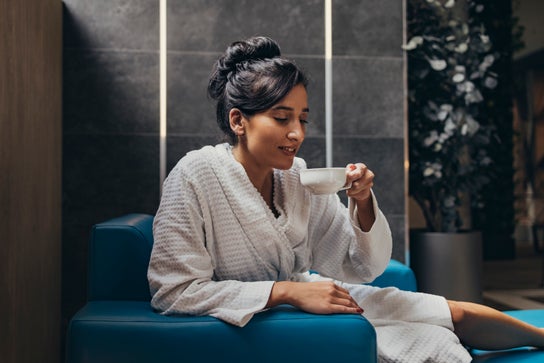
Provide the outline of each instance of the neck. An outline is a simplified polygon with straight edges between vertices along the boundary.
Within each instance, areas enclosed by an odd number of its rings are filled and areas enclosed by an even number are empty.
[[[233,148],[232,152],[235,159],[243,166],[246,173],[251,182],[255,187],[261,194],[265,200],[269,201],[272,190],[272,181],[273,169],[269,167],[265,168],[260,167],[254,163],[250,162],[245,155],[240,149],[239,144]]]

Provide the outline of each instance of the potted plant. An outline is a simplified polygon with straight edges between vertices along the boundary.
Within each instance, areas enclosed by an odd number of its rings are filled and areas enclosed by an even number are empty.
[[[497,77],[490,69],[497,57],[483,23],[474,20],[469,13],[486,11],[483,5],[471,0],[467,0],[457,3],[453,0],[410,0],[408,4],[408,42],[404,46],[408,56],[409,156],[409,193],[421,209],[427,228],[410,234],[410,260],[417,277],[420,290],[443,295],[449,298],[477,301],[481,300],[481,234],[476,231],[465,231],[462,227],[468,225],[468,221],[463,221],[459,209],[463,203],[469,203],[473,206],[482,206],[481,191],[492,179],[493,161],[488,151],[489,145],[497,135],[496,128],[492,121],[479,116],[485,106],[482,92],[484,88],[492,89],[498,85]]]

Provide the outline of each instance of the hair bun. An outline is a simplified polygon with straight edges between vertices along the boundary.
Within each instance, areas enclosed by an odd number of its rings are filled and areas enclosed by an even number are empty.
[[[223,72],[229,72],[236,71],[240,65],[251,61],[279,57],[281,53],[279,46],[275,41],[267,37],[259,36],[257,37],[253,37],[243,41],[238,41],[231,44],[220,61],[220,67]]]
[[[226,51],[224,60],[226,65],[228,64],[232,67],[236,67],[236,64],[248,61],[279,57],[281,54],[279,46],[275,41],[267,37],[258,36],[260,37],[256,37],[250,38],[244,41],[239,41],[232,43],[230,47]]]
[[[229,46],[223,56],[217,60],[209,83],[208,92],[211,97],[215,98],[219,97],[222,93],[229,74],[233,73],[242,68],[252,61],[275,58],[281,55],[280,47],[275,41],[267,37],[261,36],[257,36],[241,41],[236,41]]]

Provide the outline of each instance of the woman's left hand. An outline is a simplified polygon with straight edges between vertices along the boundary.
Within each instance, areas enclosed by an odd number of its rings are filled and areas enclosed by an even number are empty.
[[[354,164],[351,163],[346,166],[346,176],[347,184],[351,183],[351,187],[347,191],[347,196],[352,198],[360,202],[368,200],[371,196],[371,188],[373,185],[374,174],[366,165],[362,163],[358,163]]]

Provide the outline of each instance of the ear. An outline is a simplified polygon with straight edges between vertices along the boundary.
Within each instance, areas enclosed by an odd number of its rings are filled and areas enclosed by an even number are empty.
[[[245,118],[241,111],[240,110],[236,108],[232,108],[229,112],[229,120],[230,126],[236,136],[241,136],[245,134],[245,127],[244,122]]]

